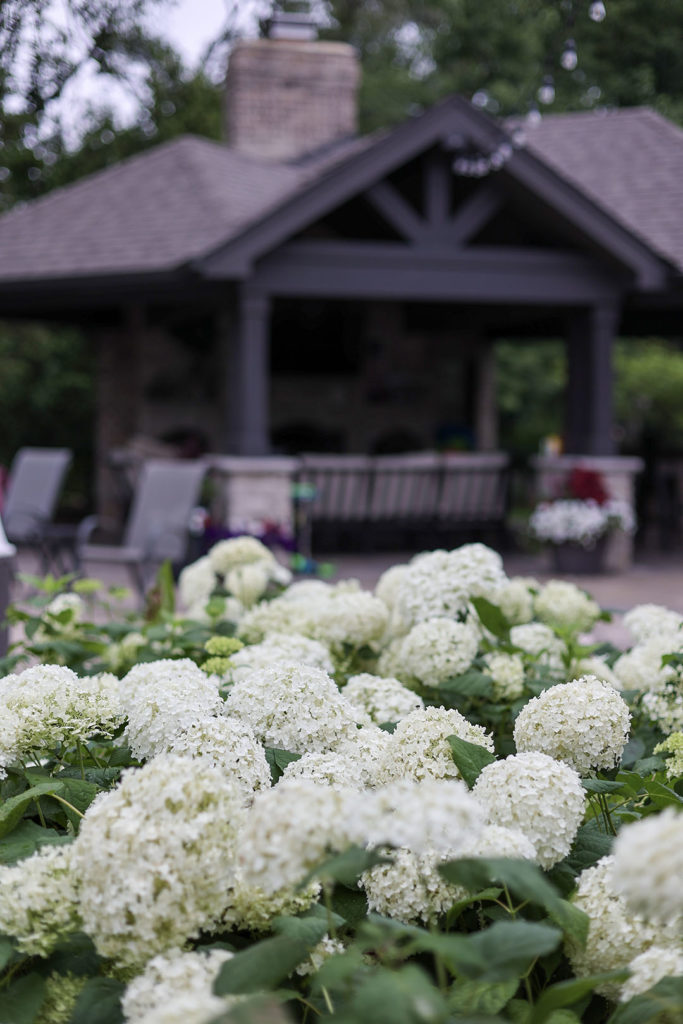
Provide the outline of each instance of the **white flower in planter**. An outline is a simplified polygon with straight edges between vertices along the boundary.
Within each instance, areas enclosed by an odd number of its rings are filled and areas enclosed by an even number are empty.
[[[529,528],[532,535],[544,542],[557,545],[567,543],[574,543],[586,548],[593,548],[602,537],[618,529],[631,534],[635,529],[635,520],[631,504],[616,500],[609,500],[601,504],[593,499],[569,499],[541,502],[534,510],[529,521]]]

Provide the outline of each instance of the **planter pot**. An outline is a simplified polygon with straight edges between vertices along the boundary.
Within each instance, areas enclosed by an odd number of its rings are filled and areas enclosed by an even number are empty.
[[[552,558],[553,570],[560,573],[574,575],[596,575],[604,572],[604,566],[607,538],[603,535],[592,548],[586,548],[577,543],[569,542],[552,546]]]

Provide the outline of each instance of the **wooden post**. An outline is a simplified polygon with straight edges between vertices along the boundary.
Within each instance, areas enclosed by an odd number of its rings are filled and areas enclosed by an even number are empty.
[[[498,441],[496,387],[496,370],[494,344],[486,338],[482,338],[476,342],[475,353],[475,371],[474,422],[476,447],[477,451],[493,451],[497,449]]]
[[[120,326],[98,333],[96,341],[98,358],[97,380],[96,469],[97,512],[100,517],[121,523],[123,519],[122,495],[109,464],[109,457],[113,449],[120,447],[130,440],[138,428],[140,401],[140,354],[144,339],[144,310],[136,306],[125,310]]]
[[[573,315],[568,325],[567,338],[567,354],[568,376],[566,398],[565,450],[572,454],[611,455],[615,452],[613,413],[613,375],[612,356],[613,342],[618,327],[620,311],[617,302],[605,302]]]
[[[228,450],[235,454],[252,455],[264,455],[270,450],[269,435],[269,334],[270,302],[268,296],[247,286],[242,286],[238,294],[237,314],[230,341],[227,376]]]

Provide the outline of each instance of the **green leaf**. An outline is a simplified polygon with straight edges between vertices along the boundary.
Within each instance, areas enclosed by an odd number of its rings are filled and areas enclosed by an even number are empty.
[[[504,640],[509,640],[510,624],[500,608],[492,603],[484,597],[472,597],[471,601],[483,626],[490,632],[499,639]]]
[[[265,752],[267,761],[270,767],[273,786],[278,782],[288,764],[299,759],[302,755],[279,748],[274,748],[266,747]]]
[[[531,966],[534,960],[551,952],[558,947],[562,940],[561,930],[547,925],[523,920],[496,922],[486,930],[465,936],[453,935],[442,935],[435,951],[451,964],[455,973],[483,981],[501,982],[516,979]]]
[[[490,698],[493,694],[493,679],[477,669],[471,669],[459,676],[446,680],[438,686],[438,690],[470,697],[481,697]]]
[[[560,982],[544,990],[532,1010],[529,1019],[529,1024],[544,1024],[555,1010],[573,1005],[594,992],[596,986],[608,981],[619,980],[625,980],[630,973],[626,970],[602,973]]]
[[[483,768],[492,763],[496,760],[495,756],[482,746],[466,741],[455,735],[449,735],[447,740],[451,748],[453,760],[468,787],[472,788]]]
[[[0,973],[2,972],[14,953],[14,944],[12,939],[5,935],[0,935]]]
[[[582,786],[586,791],[594,793],[609,793],[623,790],[623,784],[619,782],[599,779],[595,778],[586,778],[581,780]]]
[[[353,929],[357,928],[361,921],[367,917],[368,910],[366,894],[361,890],[348,888],[342,885],[335,888],[331,898],[331,905],[334,912],[341,916],[346,923]]]
[[[647,1024],[651,1021],[669,1020],[674,1021],[680,1020],[683,1003],[683,976],[663,978],[652,988],[619,1007],[609,1019],[607,1024]]]
[[[239,952],[222,966],[214,985],[214,990],[218,995],[247,994],[274,989],[308,956],[311,950],[325,935],[328,929],[326,920],[289,918],[289,925],[283,927],[282,934],[263,940]]]
[[[0,807],[0,837],[4,836],[11,832],[21,819],[29,805],[35,800],[50,793],[55,791],[55,783],[44,783],[33,787],[16,796],[5,801]]]
[[[553,921],[561,927],[565,933],[581,946],[585,944],[589,924],[587,915],[559,896],[553,885],[535,864],[524,860],[492,858],[454,860],[439,866],[439,871],[448,881],[465,886],[470,892],[496,883],[505,885],[516,899],[532,901],[542,907]]]
[[[494,1014],[502,1010],[516,992],[519,982],[517,977],[503,982],[457,981],[452,988],[448,998],[449,1008],[458,1015],[479,1013],[486,1014]]]
[[[121,982],[112,978],[98,977],[89,979],[80,993],[68,1024],[121,1024],[124,1020],[123,1012],[121,1008],[121,998],[126,986]]]
[[[613,837],[599,830],[596,823],[592,822],[579,827],[570,852],[564,862],[576,876],[586,869],[593,866],[603,857],[610,853],[613,842]]]
[[[0,840],[0,863],[10,864],[30,856],[43,845],[60,845],[67,844],[72,841],[70,836],[63,835],[54,829],[45,828],[30,820],[24,820],[8,835]]]
[[[45,992],[45,979],[33,972],[14,981],[9,988],[2,992],[0,1006],[2,1024],[33,1024],[35,1017],[43,1004]]]
[[[448,1009],[443,997],[424,970],[416,965],[410,964],[398,970],[378,969],[361,982],[349,1003],[342,1012],[342,1021],[346,1024],[350,1022],[371,1022],[375,1024],[422,1024],[426,1021],[438,1024],[448,1019]]]
[[[97,975],[100,969],[101,961],[92,941],[84,932],[74,932],[60,941],[46,962],[49,971],[64,975],[70,973],[80,977],[87,977]]]

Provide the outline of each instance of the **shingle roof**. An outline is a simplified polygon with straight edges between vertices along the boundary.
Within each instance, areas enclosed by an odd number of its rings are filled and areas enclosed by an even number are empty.
[[[182,136],[10,211],[0,219],[0,279],[59,277],[74,275],[162,271],[173,268],[211,249],[284,200],[334,160],[334,153],[300,166],[272,163],[248,158],[220,144],[195,136]]]
[[[618,110],[544,116],[539,123],[525,129],[528,149],[568,182],[576,187],[657,253],[683,269],[683,131],[650,108],[630,108]]]
[[[266,216],[327,171],[374,144],[373,137],[345,141],[299,164],[280,164],[248,158],[223,145],[199,137],[182,136],[12,210],[0,218],[0,281],[27,280],[168,271],[210,252]],[[584,113],[544,117],[538,126],[527,129],[528,151],[601,207],[656,252],[683,268],[683,132],[651,110],[638,108],[602,114]]]

